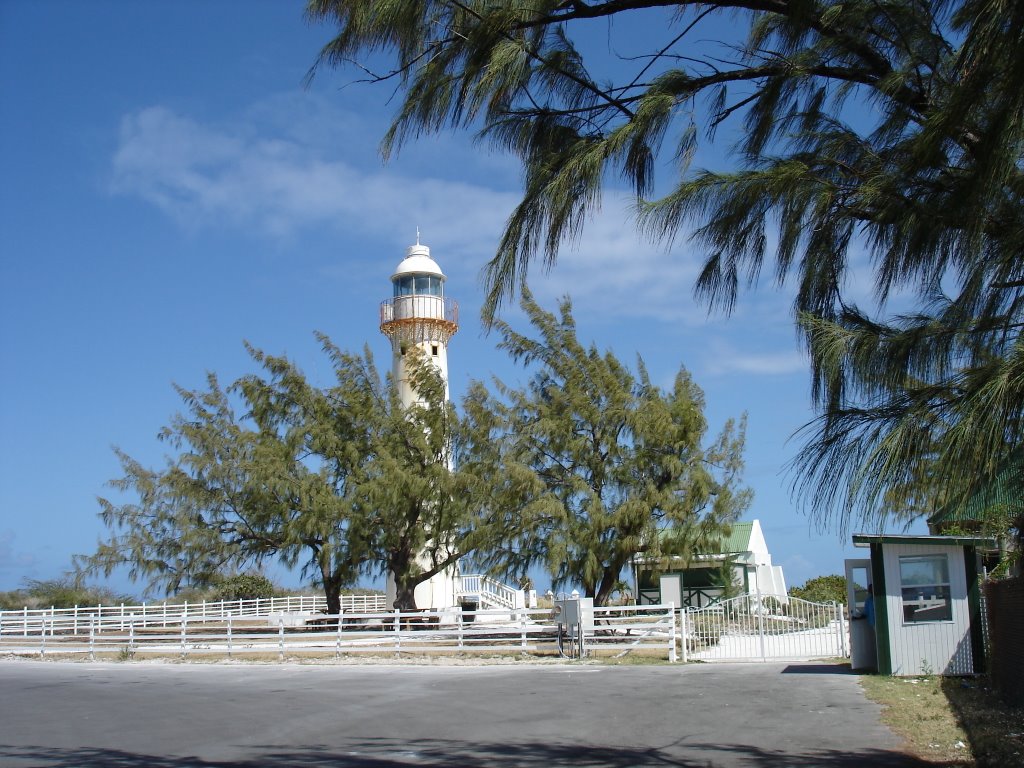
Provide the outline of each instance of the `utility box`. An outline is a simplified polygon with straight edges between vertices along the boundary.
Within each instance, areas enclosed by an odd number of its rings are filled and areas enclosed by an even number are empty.
[[[569,627],[574,627],[582,625],[585,632],[592,632],[594,625],[594,617],[593,598],[571,598],[555,599],[553,609],[553,616],[555,623]]]

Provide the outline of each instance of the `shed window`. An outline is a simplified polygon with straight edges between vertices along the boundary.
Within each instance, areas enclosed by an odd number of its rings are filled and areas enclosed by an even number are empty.
[[[913,623],[952,620],[948,556],[942,555],[903,556],[899,557],[904,623]]]

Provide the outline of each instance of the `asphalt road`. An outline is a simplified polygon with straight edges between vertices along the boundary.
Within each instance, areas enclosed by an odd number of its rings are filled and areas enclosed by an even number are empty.
[[[0,660],[0,765],[93,768],[281,768],[288,766],[327,768],[414,766],[674,766],[678,767],[803,766],[843,767],[924,765],[899,753],[899,741],[879,723],[877,707],[865,699],[854,677],[837,666],[807,664],[736,664],[657,666],[537,665],[476,666],[278,665],[136,663],[66,663]]]

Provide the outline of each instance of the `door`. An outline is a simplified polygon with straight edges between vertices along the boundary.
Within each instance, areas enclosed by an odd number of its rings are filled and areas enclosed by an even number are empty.
[[[850,611],[851,668],[856,669],[877,669],[874,612],[875,607],[872,595],[872,604],[867,606],[871,585],[871,561],[867,559],[845,560],[845,571],[848,603]]]

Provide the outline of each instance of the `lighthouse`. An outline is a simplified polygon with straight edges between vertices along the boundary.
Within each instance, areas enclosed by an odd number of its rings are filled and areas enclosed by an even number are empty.
[[[408,248],[404,259],[399,263],[391,277],[393,295],[380,304],[380,330],[390,340],[392,349],[392,374],[403,406],[407,408],[421,400],[410,382],[409,364],[412,348],[418,348],[425,359],[435,366],[443,378],[446,401],[449,397],[447,349],[449,341],[458,329],[458,304],[446,295],[444,289],[446,277],[439,266],[431,257],[429,247],[420,243],[417,231],[417,243]],[[435,610],[451,608],[456,605],[458,576],[456,565],[415,587],[416,607]],[[387,598],[390,605],[395,599],[394,579],[389,574],[387,582]]]
[[[392,277],[392,297],[382,302],[380,330],[392,341],[392,372],[404,406],[409,407],[419,399],[409,382],[408,353],[413,346],[418,347],[425,357],[437,368],[445,382],[445,396],[448,397],[447,345],[458,329],[458,304],[452,299],[445,296],[444,287],[446,277],[436,262],[431,258],[429,247],[420,244],[417,236],[417,243],[407,249],[406,257],[398,264]]]

